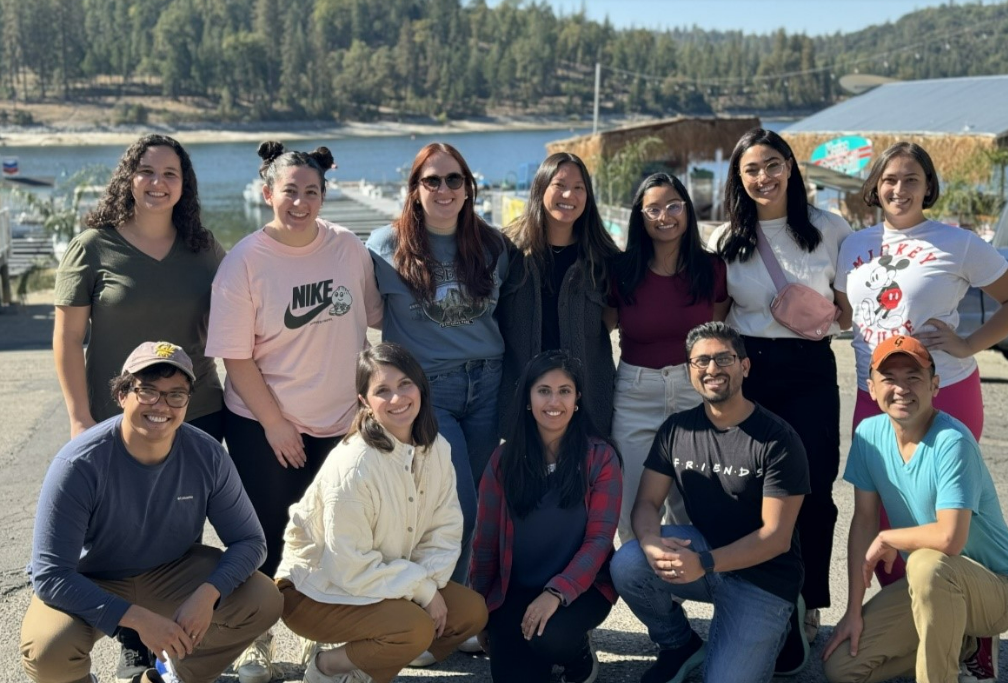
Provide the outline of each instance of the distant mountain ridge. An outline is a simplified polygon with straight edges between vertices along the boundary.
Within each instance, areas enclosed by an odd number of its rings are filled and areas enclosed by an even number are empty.
[[[657,33],[641,29],[616,30],[610,23],[590,21],[581,13],[557,16],[547,4],[507,0],[491,9],[481,0],[465,3],[455,0],[35,0],[30,3],[0,0],[0,93],[18,121],[17,105],[60,102],[118,104],[114,117],[120,123],[144,123],[150,118],[211,118],[218,121],[361,120],[415,116],[455,118],[489,115],[582,115],[592,107],[595,62],[602,63],[602,106],[604,113],[666,115],[740,111],[798,115],[823,108],[843,97],[838,81],[844,74],[858,72],[910,79],[1008,73],[1008,3],[943,6],[919,10],[896,21],[846,34],[813,37],[781,31],[757,35],[690,28]],[[0,123],[8,123],[12,114],[0,110]]]

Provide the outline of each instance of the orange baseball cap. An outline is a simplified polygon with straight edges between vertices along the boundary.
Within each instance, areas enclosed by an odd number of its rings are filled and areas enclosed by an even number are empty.
[[[927,349],[921,342],[913,337],[900,335],[887,338],[874,349],[871,360],[871,368],[876,368],[892,355],[901,353],[910,356],[921,368],[928,369],[934,366],[934,361]]]

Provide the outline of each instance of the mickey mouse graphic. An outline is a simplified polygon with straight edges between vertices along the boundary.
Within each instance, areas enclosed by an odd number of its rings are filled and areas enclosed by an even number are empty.
[[[893,257],[887,254],[878,259],[877,265],[871,268],[865,285],[877,294],[874,300],[865,298],[861,303],[861,314],[867,325],[892,330],[899,328],[905,322],[902,309],[903,292],[895,280],[897,273],[910,265],[910,260],[904,257],[894,261]]]

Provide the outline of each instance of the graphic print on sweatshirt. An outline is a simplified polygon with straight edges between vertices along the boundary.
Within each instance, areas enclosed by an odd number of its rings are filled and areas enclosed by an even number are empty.
[[[463,284],[458,281],[454,263],[434,262],[430,265],[435,285],[435,293],[432,301],[417,301],[410,306],[415,318],[423,316],[438,324],[443,328],[470,325],[489,310],[494,301],[490,298],[475,299],[466,292]]]
[[[297,329],[310,324],[319,324],[331,321],[335,317],[344,316],[350,309],[354,300],[348,288],[342,285],[336,286],[332,279],[325,280],[297,285],[292,288],[291,300],[284,314],[284,325],[289,329]]]
[[[912,335],[924,321],[913,320],[904,293],[908,288],[905,283],[911,282],[910,291],[917,289],[927,273],[926,263],[936,260],[931,244],[908,240],[891,245],[882,245],[877,258],[874,250],[870,251],[868,261],[858,258],[848,278],[848,293],[860,297],[859,301],[851,298],[855,322],[859,333],[872,348],[893,335]]]

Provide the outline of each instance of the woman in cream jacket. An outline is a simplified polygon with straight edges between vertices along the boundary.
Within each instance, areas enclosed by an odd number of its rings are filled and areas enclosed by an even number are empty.
[[[448,444],[437,432],[428,382],[417,361],[401,346],[385,342],[360,353],[355,381],[361,404],[347,437],[334,449],[301,500],[292,507],[281,563],[276,576],[284,601],[283,621],[297,634],[319,643],[346,643],[337,648],[312,652],[304,679],[312,683],[371,680],[386,683],[426,649],[439,660],[483,628],[488,616],[482,596],[450,579],[461,550],[462,518]]]

